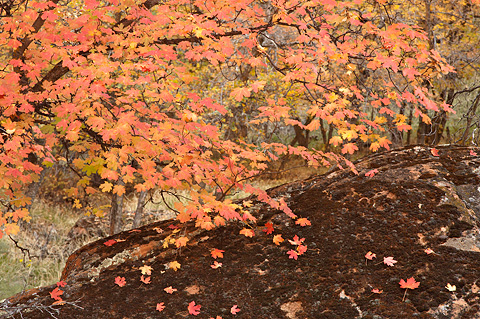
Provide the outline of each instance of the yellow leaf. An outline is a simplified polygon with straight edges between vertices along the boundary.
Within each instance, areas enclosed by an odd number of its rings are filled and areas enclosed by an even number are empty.
[[[113,184],[108,182],[104,182],[99,188],[103,191],[101,192],[110,192],[112,190]]]
[[[176,261],[173,261],[169,263],[169,268],[174,270],[175,271],[176,271],[181,268],[181,264]]]
[[[143,266],[138,268],[140,269],[142,274],[145,275],[151,275],[151,271],[154,269],[150,266],[146,265]]]
[[[78,208],[78,209],[82,208],[82,204],[81,204],[79,199],[75,199],[74,202],[73,208],[74,206],[74,208]]]

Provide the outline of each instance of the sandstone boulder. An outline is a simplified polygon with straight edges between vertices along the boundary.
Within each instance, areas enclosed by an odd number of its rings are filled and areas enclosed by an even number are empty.
[[[454,146],[437,147],[439,156],[434,156],[429,147],[411,147],[371,156],[356,163],[358,175],[346,170],[336,170],[327,174],[280,186],[269,191],[272,196],[285,198],[294,213],[311,221],[311,226],[301,227],[282,213],[255,202],[251,209],[259,219],[254,238],[248,238],[238,233],[243,225],[235,224],[209,231],[201,231],[189,226],[174,234],[177,221],[159,222],[94,242],[80,249],[70,256],[60,279],[66,283],[61,296],[64,302],[56,304],[50,293],[56,286],[42,287],[13,296],[0,305],[5,318],[194,318],[187,309],[192,301],[201,306],[198,318],[326,318],[480,318],[480,246],[478,226],[480,215],[480,155],[480,149]],[[286,240],[277,247],[272,241],[273,235],[281,233],[285,240],[297,235],[305,240],[308,250],[295,261],[286,254],[293,246]],[[164,240],[180,234],[191,238],[185,248],[163,248]],[[404,291],[398,282],[412,277],[421,284],[417,289],[409,290],[403,302]],[[140,267],[147,265],[153,267],[149,284],[142,283]],[[270,221],[275,227],[274,234],[265,234],[261,226]],[[210,252],[215,248],[225,251],[223,258],[213,259]],[[383,257],[392,257],[398,262],[391,267],[383,263]],[[115,284],[115,277],[125,277],[126,284],[122,288]],[[377,258],[367,262],[365,255],[369,251],[375,252]],[[175,271],[168,266],[174,260],[182,267]],[[222,262],[222,267],[212,269],[213,261]],[[172,294],[163,291],[170,286],[178,290]],[[157,304],[163,302],[165,309],[161,312],[156,310]],[[230,312],[235,304],[241,310],[234,315]],[[104,244],[111,239],[116,241],[111,247]],[[380,289],[383,293],[375,294],[371,289]]]

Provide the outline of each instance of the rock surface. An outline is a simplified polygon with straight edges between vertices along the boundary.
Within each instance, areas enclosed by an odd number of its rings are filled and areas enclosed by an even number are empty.
[[[480,247],[478,225],[480,217],[480,155],[480,149],[454,146],[437,147],[439,156],[434,156],[429,147],[411,147],[371,156],[356,163],[358,175],[340,170],[274,188],[269,191],[272,196],[285,198],[295,214],[310,219],[312,226],[301,227],[283,213],[271,210],[257,202],[252,208],[258,218],[258,226],[254,228],[256,236],[251,239],[239,234],[242,225],[236,224],[209,231],[201,231],[188,226],[173,234],[176,221],[159,222],[92,243],[80,249],[70,256],[61,279],[67,286],[62,287],[64,304],[55,304],[50,294],[57,286],[42,287],[13,296],[0,305],[4,317],[19,318],[194,318],[187,310],[192,301],[201,306],[198,318],[298,318],[480,318]],[[288,259],[287,251],[294,247],[286,240],[277,247],[271,240],[274,234],[282,234],[283,238],[292,239],[296,234],[305,240],[308,250],[296,260]],[[165,249],[162,244],[169,235],[190,237],[186,247]],[[419,288],[408,291],[403,302],[404,289],[400,288],[399,281],[411,277],[420,283]],[[151,284],[142,284],[140,266],[152,266]],[[262,231],[266,222],[272,222],[276,229],[272,235]],[[213,259],[210,252],[215,248],[225,251],[223,258]],[[393,267],[383,264],[383,257],[391,257],[398,261]],[[171,261],[178,261],[182,267],[176,271],[167,267]],[[124,288],[114,284],[117,276],[127,279]],[[377,258],[367,262],[364,256],[369,251],[376,253]],[[163,302],[166,308],[161,312],[156,311],[156,305]],[[456,292],[445,289],[447,283],[456,286]],[[163,291],[170,286],[178,290],[172,294]],[[211,267],[215,260],[223,266],[215,270]],[[235,304],[240,310],[235,316],[230,311]],[[372,178],[364,174],[373,170],[378,170]],[[110,246],[103,244],[111,239],[118,241]],[[384,290],[381,294],[372,294],[372,289]],[[427,247],[435,253],[426,254]]]

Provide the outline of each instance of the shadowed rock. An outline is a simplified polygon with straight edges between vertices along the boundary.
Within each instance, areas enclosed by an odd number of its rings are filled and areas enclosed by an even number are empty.
[[[56,286],[44,287],[16,295],[3,302],[4,317],[25,318],[180,318],[194,317],[188,313],[188,306],[192,301],[201,306],[199,318],[318,318],[480,318],[479,298],[480,250],[478,224],[480,216],[480,158],[470,152],[480,152],[477,148],[438,146],[439,156],[433,156],[429,148],[412,147],[371,156],[356,163],[359,174],[338,170],[331,173],[284,185],[270,190],[272,196],[285,198],[296,215],[310,219],[312,226],[301,227],[283,213],[274,211],[257,202],[251,209],[259,219],[252,239],[239,234],[244,225],[234,224],[210,231],[199,230],[189,226],[173,234],[176,221],[159,222],[92,243],[80,249],[70,256],[60,279],[68,284],[62,288],[64,305],[54,305],[50,293]],[[279,247],[272,243],[273,234],[282,234],[283,238],[291,240],[295,234],[304,239],[309,250],[296,260],[288,258],[287,251],[294,248],[286,239]],[[177,249],[171,245],[166,250],[163,245],[168,236],[186,236],[190,238],[187,246]],[[408,290],[405,301],[398,281],[412,277],[421,284],[417,289]],[[214,248],[225,250],[224,258],[215,259],[223,265],[215,270],[210,266],[215,262],[210,253]],[[146,265],[153,267],[150,284],[142,283],[140,267]],[[276,231],[268,235],[261,230],[266,222],[273,222]],[[391,256],[398,261],[392,268],[384,264],[383,257]],[[123,288],[115,284],[116,276],[125,277],[126,283]],[[367,263],[364,256],[370,250],[378,257]],[[168,267],[171,261],[178,261],[182,267],[176,271]],[[161,312],[156,311],[156,305],[163,302],[166,308]],[[163,290],[170,286],[178,290],[171,295]],[[230,311],[235,304],[241,310],[235,316]],[[447,283],[457,286],[454,292],[445,289]],[[364,174],[376,169],[377,173],[370,178]],[[111,246],[103,244],[111,239],[118,241]],[[380,294],[371,293],[374,288],[384,291]],[[425,248],[433,249],[434,253],[426,254]]]

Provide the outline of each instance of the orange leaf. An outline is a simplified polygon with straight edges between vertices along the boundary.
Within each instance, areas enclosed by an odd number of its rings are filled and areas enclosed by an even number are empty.
[[[279,235],[274,235],[273,240],[273,241],[276,245],[280,245],[280,243],[284,241],[284,240],[281,235],[282,234],[277,234]]]
[[[240,231],[240,235],[241,234],[247,237],[253,237],[255,234],[253,230],[251,229],[244,228]]]
[[[358,148],[355,144],[351,143],[348,143],[344,145],[342,149],[342,154],[347,154],[345,153],[353,154]]]
[[[304,227],[305,226],[310,226],[311,224],[311,222],[306,218],[300,218],[294,223],[296,224]]]
[[[245,97],[249,97],[251,93],[251,88],[250,88],[238,87],[240,88],[235,88],[230,94],[231,97],[235,98],[236,101],[240,102]]]
[[[175,270],[173,271],[177,271],[180,267],[181,269],[181,264],[176,261],[173,261],[169,263],[169,268]]]
[[[181,237],[175,240],[175,244],[177,248],[184,246],[186,246],[186,243],[190,240],[186,237]]]
[[[214,259],[219,258],[223,258],[223,254],[224,250],[216,249],[215,247],[215,249],[211,251],[211,255]]]
[[[376,258],[376,254],[371,252],[372,251],[370,251],[366,253],[365,258],[369,260],[373,260],[373,258]]]
[[[434,156],[439,156],[438,150],[436,148],[432,148],[431,150],[431,154]]]
[[[408,278],[406,282],[402,279],[401,279],[399,283],[401,288],[406,289],[415,289],[419,287],[420,283],[415,281],[416,280],[412,277],[410,278]]]
[[[146,284],[150,284],[151,283],[151,279],[150,275],[149,277],[144,277],[144,275],[142,275],[140,279],[142,282]]]
[[[169,287],[164,288],[164,291],[170,294],[172,294],[178,290],[174,288],[171,287],[173,286],[169,286]]]

